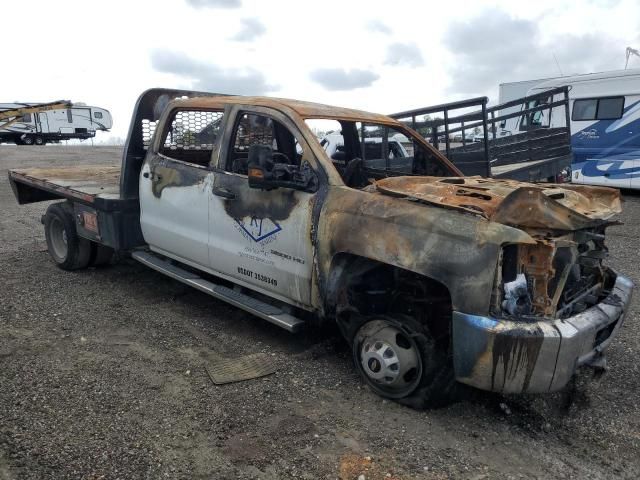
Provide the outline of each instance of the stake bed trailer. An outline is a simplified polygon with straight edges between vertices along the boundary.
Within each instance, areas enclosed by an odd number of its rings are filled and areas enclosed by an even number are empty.
[[[556,391],[565,385],[579,366],[604,367],[603,351],[621,326],[631,298],[632,282],[605,266],[604,231],[620,208],[619,191],[601,187],[521,183],[511,180],[466,177],[420,135],[387,116],[303,102],[259,97],[230,97],[200,92],[153,89],[142,94],[135,109],[121,166],[17,169],[8,174],[19,204],[58,199],[65,201],[51,204],[43,218],[50,256],[62,268],[70,270],[107,262],[114,250],[124,252],[151,268],[293,332],[310,322],[336,321],[353,350],[355,365],[365,382],[380,395],[418,408],[447,401],[459,382],[486,390],[512,393]],[[342,160],[329,158],[306,122],[318,118],[339,121],[343,137]],[[373,143],[365,151],[356,123],[374,127],[380,158],[371,158]],[[389,138],[406,138],[411,141],[411,157],[389,158]]]
[[[435,147],[440,149],[466,175],[481,175],[487,177],[502,178],[533,182],[546,180],[555,181],[571,164],[572,158],[568,88],[560,87],[553,90],[516,99],[491,107],[487,107],[488,97],[482,97],[395,113],[390,116],[421,132]],[[551,129],[531,120],[543,114],[551,116],[552,111],[559,121]],[[507,120],[522,118],[522,131],[513,134],[503,128]],[[467,132],[480,129],[479,141],[467,141]],[[459,142],[453,142],[452,138],[458,131],[460,136]]]

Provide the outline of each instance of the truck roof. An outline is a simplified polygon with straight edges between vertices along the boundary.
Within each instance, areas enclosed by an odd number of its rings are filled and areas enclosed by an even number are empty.
[[[197,97],[186,99],[177,99],[172,102],[172,106],[187,107],[217,107],[221,108],[229,104],[235,104],[270,107],[282,110],[291,110],[303,118],[326,118],[340,120],[361,120],[394,125],[401,125],[397,121],[385,115],[367,112],[359,110],[333,106],[311,102],[273,97],[255,96],[221,96],[217,97]]]

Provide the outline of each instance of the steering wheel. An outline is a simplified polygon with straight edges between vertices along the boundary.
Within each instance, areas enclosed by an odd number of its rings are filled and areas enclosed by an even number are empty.
[[[274,163],[285,163],[290,165],[292,164],[288,156],[280,152],[273,152]],[[282,157],[284,160],[279,162],[274,160],[278,157]]]
[[[363,169],[363,160],[357,156],[348,162],[345,168],[342,176],[344,183],[348,186],[352,188],[360,188],[365,185],[366,185],[367,181]]]

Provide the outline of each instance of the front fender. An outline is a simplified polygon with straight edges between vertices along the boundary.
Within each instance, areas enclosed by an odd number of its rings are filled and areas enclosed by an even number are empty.
[[[417,203],[404,199],[342,187],[335,187],[330,190],[321,215],[318,233],[318,265],[323,279],[328,279],[337,254],[354,255],[397,267],[428,277],[445,285],[449,290],[454,310],[484,314],[488,313],[496,268],[501,246],[506,243],[534,243],[533,239],[523,231],[492,222],[475,215]]]

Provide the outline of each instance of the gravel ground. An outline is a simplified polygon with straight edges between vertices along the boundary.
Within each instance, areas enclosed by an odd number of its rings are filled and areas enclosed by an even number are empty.
[[[604,479],[640,477],[639,356],[638,301],[608,352],[611,370],[598,380],[583,372],[571,391],[546,396],[506,397],[480,393],[445,409],[419,412],[380,399],[365,388],[352,367],[349,352],[335,330],[312,330],[295,336],[128,260],[109,267],[69,273],[57,269],[48,258],[40,218],[47,204],[17,206],[5,176],[7,168],[80,163],[118,163],[118,148],[0,146],[0,406],[0,479],[278,478],[429,478],[548,478]],[[638,283],[638,238],[640,234],[640,197],[627,193],[622,226],[609,229],[610,263]],[[272,354],[279,369],[275,375],[235,384],[214,386],[203,368],[209,361],[260,352]]]

